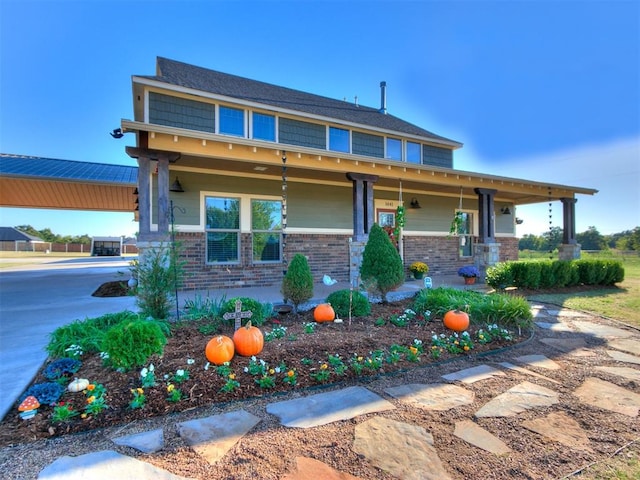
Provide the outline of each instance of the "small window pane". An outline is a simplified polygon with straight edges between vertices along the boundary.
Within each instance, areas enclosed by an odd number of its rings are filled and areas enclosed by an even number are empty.
[[[406,142],[406,162],[421,164],[421,148],[420,144],[411,142]]]
[[[219,111],[220,116],[219,133],[240,136],[244,136],[244,111],[242,110],[228,107],[220,106]]]
[[[207,232],[207,263],[238,263],[238,232]]]
[[[400,139],[387,138],[386,145],[386,158],[394,160],[402,160],[402,143]]]
[[[206,229],[239,229],[239,215],[240,203],[238,199],[217,197],[206,197]]]
[[[348,153],[350,151],[349,140],[349,130],[341,129],[333,127],[329,127],[329,149],[333,151],[337,151],[344,152]]]
[[[253,257],[254,261],[267,262],[278,262],[281,260],[280,255],[281,249],[280,234],[272,233],[259,233],[253,232]]]
[[[281,201],[261,200],[252,200],[252,230],[276,230],[281,228]]]
[[[275,141],[275,117],[271,115],[268,115],[254,112],[252,117],[253,121],[253,138],[256,139],[270,141]]]

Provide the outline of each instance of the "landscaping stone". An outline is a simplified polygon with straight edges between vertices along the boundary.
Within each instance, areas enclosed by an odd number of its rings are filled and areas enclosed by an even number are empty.
[[[624,351],[636,355],[640,355],[640,341],[629,339],[614,339],[616,340],[611,340],[607,342],[609,347]]]
[[[515,386],[491,400],[475,413],[475,417],[504,417],[513,416],[519,413],[533,408],[549,406],[558,402],[558,393],[548,389],[526,381]]]
[[[571,448],[587,451],[591,451],[590,442],[585,432],[576,421],[564,413],[559,412],[550,414],[545,417],[531,420],[523,421],[522,426],[545,437],[550,440],[559,442]]]
[[[494,376],[505,376],[504,372],[491,367],[487,365],[478,365],[480,366],[473,367],[442,376],[445,379],[451,381],[459,381],[466,384],[470,384],[482,380],[490,378]]]
[[[38,476],[38,480],[88,480],[135,479],[142,480],[146,479],[163,480],[189,480],[185,477],[178,476],[149,464],[111,450],[104,450],[74,457],[66,456],[60,457],[42,470]]]
[[[572,310],[564,309],[560,309],[562,310],[547,310],[548,314],[554,316],[558,317],[573,318],[579,318],[587,316],[584,313]]]
[[[520,373],[528,375],[551,382],[552,383],[559,384],[561,383],[557,381],[544,376],[535,372],[533,372],[522,367],[517,366],[508,362],[500,362],[499,365],[505,368],[516,371]]]
[[[564,323],[540,322],[534,322],[539,327],[548,330],[556,332],[566,332],[575,333],[575,331],[568,325]]]
[[[640,357],[625,353],[615,350],[607,350],[606,352],[610,357],[619,362],[638,364],[640,365]]]
[[[464,420],[455,423],[454,435],[471,444],[479,448],[496,455],[502,455],[511,452],[511,450],[503,441],[496,437],[486,430],[470,420]]]
[[[574,321],[573,323],[580,332],[591,335],[595,337],[603,339],[614,338],[627,338],[633,336],[632,332],[608,325],[600,324],[584,321]]]
[[[152,453],[161,450],[164,445],[164,436],[162,428],[149,431],[113,438],[112,441],[118,445],[130,447],[145,453]]]
[[[557,363],[543,355],[532,354],[534,355],[528,355],[517,357],[516,356],[515,360],[521,363],[528,365],[532,367],[536,367],[551,370],[558,370],[562,367]]]
[[[474,393],[464,388],[453,385],[437,383],[438,384],[410,384],[402,385],[385,389],[386,393],[403,402],[428,410],[444,411],[458,406],[470,404],[474,401]]]
[[[450,479],[433,445],[433,436],[422,427],[381,417],[375,417],[356,426],[353,447],[354,451],[363,456],[372,464],[398,478],[405,480],[443,480]]]
[[[296,471],[285,475],[281,480],[360,480],[360,477],[356,477],[347,473],[338,471],[334,469],[322,462],[308,457],[295,457],[296,467]]]
[[[595,378],[589,377],[585,381],[574,393],[582,402],[603,409],[633,417],[637,416],[640,408],[640,395],[618,386],[612,383]]]
[[[359,415],[395,409],[392,404],[376,394],[363,387],[349,387],[343,389],[280,402],[271,403],[266,406],[267,412],[279,417],[281,424],[288,427],[305,428],[318,426],[342,420],[350,419]]]
[[[630,367],[617,367],[601,366],[597,366],[595,369],[601,371],[622,377],[640,383],[640,370],[635,369]]]
[[[186,443],[209,463],[213,464],[219,460],[250,430],[262,419],[242,410],[188,421],[177,424],[179,434]]]
[[[584,338],[541,338],[540,342],[544,343],[564,353],[566,353],[572,356],[583,357],[596,355],[597,354],[587,348],[587,344]]]

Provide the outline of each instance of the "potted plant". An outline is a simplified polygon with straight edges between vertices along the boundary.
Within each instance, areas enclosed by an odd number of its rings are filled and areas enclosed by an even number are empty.
[[[428,272],[429,268],[426,264],[422,262],[416,261],[410,265],[409,269],[412,273],[415,279],[422,279],[424,275],[424,274]]]
[[[464,266],[458,269],[458,275],[464,277],[465,281],[465,284],[474,284],[476,279],[480,274],[478,268],[474,266]]]

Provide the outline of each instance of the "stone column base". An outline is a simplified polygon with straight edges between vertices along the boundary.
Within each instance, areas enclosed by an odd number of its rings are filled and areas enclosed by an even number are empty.
[[[354,288],[358,288],[360,283],[360,268],[362,264],[363,255],[364,249],[366,245],[366,241],[358,241],[350,239],[349,244],[349,277],[350,285]]]
[[[484,281],[487,268],[496,264],[499,263],[500,243],[479,243],[474,245],[474,262],[480,271],[482,281]]]
[[[581,245],[576,243],[577,244],[563,244],[559,245],[558,250],[558,254],[559,260],[573,260],[581,258]]]

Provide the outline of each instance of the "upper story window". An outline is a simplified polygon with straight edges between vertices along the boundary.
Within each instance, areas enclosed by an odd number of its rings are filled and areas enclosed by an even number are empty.
[[[275,116],[254,112],[252,114],[252,130],[254,139],[270,141],[275,141]]]
[[[402,160],[402,142],[400,139],[390,138],[386,138],[386,158],[394,160]]]
[[[349,130],[333,127],[329,127],[329,150],[343,152],[349,153],[350,149],[350,141]]]
[[[205,202],[206,224],[206,255],[207,263],[239,263],[240,231],[240,201],[238,198],[222,197],[206,197]]]
[[[223,106],[219,106],[219,133],[238,136],[245,136],[244,123],[244,110]]]
[[[421,164],[421,145],[418,143],[410,142],[406,142],[406,161],[412,163]]]

